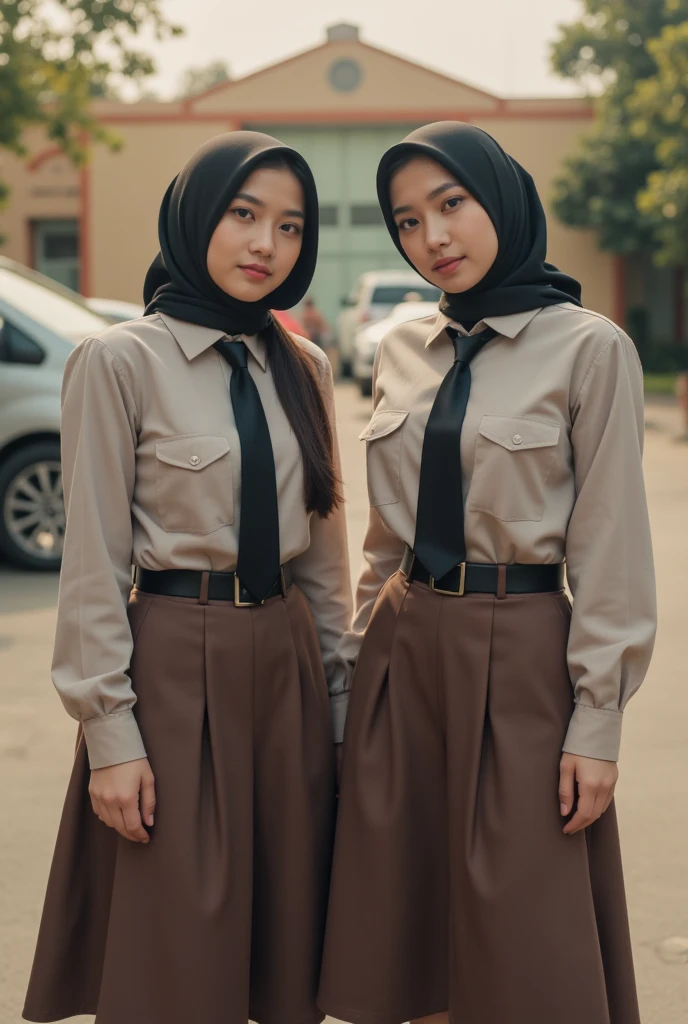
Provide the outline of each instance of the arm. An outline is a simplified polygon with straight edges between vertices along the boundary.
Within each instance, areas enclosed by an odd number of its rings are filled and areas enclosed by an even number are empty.
[[[340,663],[345,666],[348,690],[360,648],[376,601],[385,583],[398,569],[405,550],[405,543],[386,527],[377,509],[370,506],[368,525],[363,547],[364,560],[356,589],[355,614],[351,629],[343,636],[337,652]],[[372,381],[375,410],[379,400],[377,382],[383,345],[378,346],[373,370]]]
[[[345,513],[344,507],[340,506],[324,519],[315,513],[311,518],[309,547],[292,561],[294,580],[307,598],[315,620],[330,697],[335,744],[342,741],[348,698],[348,681],[346,667],[337,654],[337,647],[342,635],[350,623],[352,602]],[[321,384],[325,406],[332,431],[336,477],[342,476],[335,421],[333,380],[329,361],[323,358],[321,365]]]
[[[624,335],[615,333],[595,359],[572,406],[572,442],[577,496],[566,536],[567,577],[574,600],[568,648],[568,662],[576,703],[563,750],[569,754],[610,761],[618,759],[623,709],[644,678],[651,656],[656,628],[656,602],[650,531],[642,468],[643,422],[643,384],[640,364],[633,343]]]
[[[133,646],[126,608],[131,582],[132,540],[131,503],[134,486],[138,415],[131,392],[117,359],[98,339],[88,339],[71,354],[64,374],[62,397],[62,456],[67,522],[58,605],[57,629],[52,670],[53,681],[68,713],[82,723],[92,770],[146,757],[132,709],[136,699],[127,674]]]

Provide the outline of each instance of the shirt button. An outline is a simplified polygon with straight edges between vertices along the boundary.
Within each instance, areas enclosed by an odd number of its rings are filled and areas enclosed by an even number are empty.
[[[515,445],[521,445],[523,440],[521,435],[517,434],[513,436],[512,440]]]
[[[192,455],[189,460],[190,464],[194,466],[198,465],[201,461],[200,457],[196,455]]]

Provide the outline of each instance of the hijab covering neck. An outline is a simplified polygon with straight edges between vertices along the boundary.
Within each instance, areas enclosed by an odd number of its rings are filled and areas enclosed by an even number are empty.
[[[377,187],[379,200],[388,230],[397,248],[406,261],[413,266],[402,248],[390,201],[390,185],[395,170],[403,159],[423,155],[431,158],[448,170],[484,208],[493,224],[498,238],[498,253],[489,271],[475,286],[461,293],[445,293],[440,302],[440,311],[457,322],[477,322],[489,316],[501,316],[565,302],[580,304],[581,288],[579,282],[546,261],[547,233],[545,213],[531,175],[506,153],[490,135],[475,126],[459,122],[445,121],[427,125],[414,131],[384,154],[378,168]]]
[[[316,265],[318,237],[318,203],[315,183],[309,166],[301,155],[268,135],[250,131],[236,131],[217,136],[199,148],[168,187],[161,205],[158,222],[160,250],[147,272],[143,293],[146,315],[162,312],[184,321],[220,330],[231,335],[254,335],[272,323],[271,309],[287,309],[297,304],[308,291]],[[301,249],[297,262],[286,280],[272,292],[257,302],[241,301],[224,292],[213,280],[207,268],[207,252],[212,235],[234,196],[250,173],[266,159],[281,157],[296,171],[304,190],[305,216]]]

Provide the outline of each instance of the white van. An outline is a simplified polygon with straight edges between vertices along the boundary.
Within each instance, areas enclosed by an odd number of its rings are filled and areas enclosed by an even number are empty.
[[[385,317],[395,306],[404,301],[409,292],[417,293],[415,300],[425,302],[439,302],[441,290],[426,282],[414,270],[398,270],[372,271],[360,276],[349,296],[341,302],[344,307],[337,320],[337,342],[342,372],[350,375],[354,356],[354,340],[358,330]]]

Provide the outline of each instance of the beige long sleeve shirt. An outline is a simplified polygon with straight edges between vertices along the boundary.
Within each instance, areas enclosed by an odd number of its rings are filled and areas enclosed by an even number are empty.
[[[224,334],[159,314],[113,327],[79,345],[68,360],[62,387],[62,455],[67,517],[52,678],[68,712],[82,723],[92,769],[146,756],[133,709],[136,701],[128,674],[133,645],[126,609],[133,565],[155,570],[178,569],[229,571],[236,568],[240,522],[241,452],[229,394],[230,367],[212,346]],[[344,510],[340,509],[326,519],[305,512],[303,464],[299,447],[277,396],[263,341],[246,336],[250,371],[262,400],[272,440],[276,468],[282,563],[291,562],[294,580],[308,600],[315,618],[331,700],[335,740],[341,740],[347,697],[347,667],[335,650],[350,622],[351,600]],[[327,359],[315,344],[297,339],[317,359],[326,407],[335,431],[332,377]]]
[[[621,330],[603,317],[568,303],[512,315],[486,318],[471,333],[491,327],[499,333],[471,362],[472,386],[460,443],[468,561],[496,563],[557,563],[564,560],[574,601],[567,658],[576,703],[563,750],[613,761],[618,757],[623,707],[642,682],[651,657],[656,626],[656,604],[651,543],[642,469],[643,417],[642,372],[634,345]],[[365,564],[358,586],[354,624],[339,648],[342,656],[353,666],[377,596],[386,580],[398,569],[405,545],[413,546],[424,431],[438,389],[455,356],[446,328],[451,323],[442,314],[397,326],[381,341],[374,371],[374,415],[360,438],[366,441],[370,520],[364,548]]]

